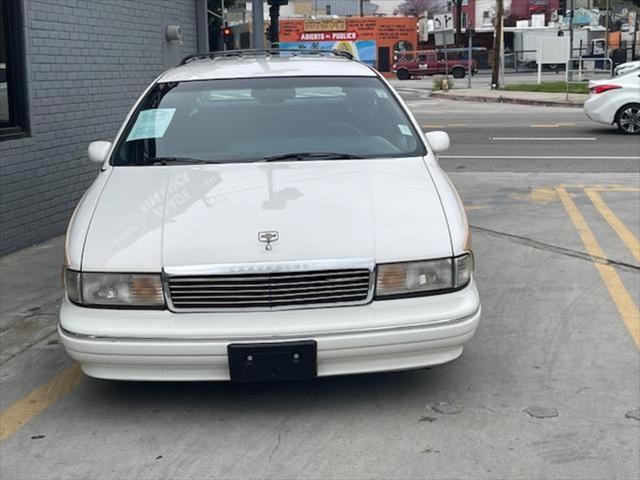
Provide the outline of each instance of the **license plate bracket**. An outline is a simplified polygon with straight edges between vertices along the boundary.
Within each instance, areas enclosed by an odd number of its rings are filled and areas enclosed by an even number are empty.
[[[228,358],[231,381],[240,383],[253,382],[285,381],[304,380],[317,378],[317,342],[312,340],[304,341],[269,343],[228,344]]]

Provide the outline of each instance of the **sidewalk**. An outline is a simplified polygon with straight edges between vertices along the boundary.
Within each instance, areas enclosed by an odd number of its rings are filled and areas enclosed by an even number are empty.
[[[37,343],[52,335],[56,330],[59,304],[63,296],[62,277],[62,270],[64,250],[64,236],[59,236],[47,241],[4,256],[0,257],[0,365]]]
[[[504,103],[509,103],[530,105],[577,107],[581,108],[588,96],[587,94],[569,94],[569,101],[564,93],[524,92],[512,91],[494,90],[475,88],[467,89],[457,88],[446,92],[440,91],[430,93],[432,98],[444,98],[452,100]]]

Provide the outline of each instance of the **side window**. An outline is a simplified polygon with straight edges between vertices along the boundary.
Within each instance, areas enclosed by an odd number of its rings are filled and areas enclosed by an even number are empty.
[[[419,55],[418,57],[418,61],[422,63],[427,62],[427,56],[425,55]]]
[[[0,1],[0,140],[18,137],[28,134],[28,119],[26,83],[24,63],[25,61],[23,39],[22,2],[16,1]]]

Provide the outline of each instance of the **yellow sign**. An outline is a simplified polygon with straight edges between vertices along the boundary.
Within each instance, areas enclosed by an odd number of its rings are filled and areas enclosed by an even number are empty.
[[[308,20],[304,20],[304,32],[320,32],[343,31],[347,31],[347,26],[346,17],[341,19],[328,19]]]

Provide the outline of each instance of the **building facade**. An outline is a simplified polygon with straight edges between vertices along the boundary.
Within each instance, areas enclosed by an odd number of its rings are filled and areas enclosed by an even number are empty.
[[[93,140],[112,140],[125,115],[143,89],[164,70],[176,64],[185,55],[208,49],[206,30],[206,0],[1,0],[0,18],[0,254],[33,244],[64,232],[71,213],[83,193],[96,175],[97,166],[87,160],[87,146]],[[168,26],[181,26],[181,39],[166,33]]]

